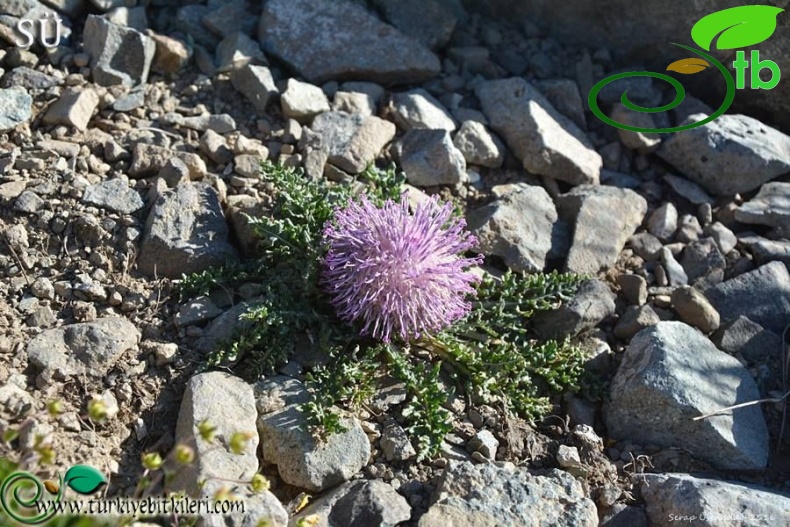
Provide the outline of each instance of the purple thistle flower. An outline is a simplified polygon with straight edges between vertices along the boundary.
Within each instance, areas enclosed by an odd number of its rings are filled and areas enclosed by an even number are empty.
[[[482,256],[467,258],[458,255],[476,245],[476,238],[465,230],[465,220],[452,218],[451,203],[438,204],[436,199],[419,203],[412,216],[404,193],[399,204],[388,199],[380,209],[363,195],[359,201],[352,201],[344,208],[336,208],[333,219],[324,226],[323,241],[329,248],[323,262],[322,282],[339,317],[346,322],[361,320],[365,325],[361,333],[388,342],[395,335],[407,341],[422,334],[439,331],[465,315],[472,307],[465,297],[476,292],[472,284],[480,279],[466,268],[482,263]]]

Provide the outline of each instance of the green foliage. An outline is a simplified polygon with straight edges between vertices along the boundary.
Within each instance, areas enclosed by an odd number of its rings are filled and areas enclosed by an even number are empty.
[[[426,342],[426,346],[432,349],[438,354],[459,365],[476,396],[486,403],[499,402],[525,419],[536,420],[551,408],[547,394],[579,390],[579,382],[584,372],[584,353],[567,341],[561,342],[551,340],[541,343],[535,339],[528,322],[535,312],[553,309],[572,297],[584,276],[555,273],[526,276],[507,272],[499,279],[487,275],[478,288],[478,296],[473,309],[465,320]]]
[[[307,373],[306,384],[312,398],[301,406],[312,432],[320,437],[343,431],[342,416],[364,407],[382,378],[394,378],[404,383],[408,396],[400,409],[406,431],[411,435],[420,459],[437,455],[452,425],[450,413],[445,408],[449,393],[439,375],[444,370],[453,375],[474,401],[496,404],[527,419],[538,419],[551,408],[550,397],[566,390],[578,391],[582,383],[584,358],[580,350],[568,342],[537,342],[528,323],[534,312],[555,308],[574,294],[583,277],[557,273],[528,276],[507,272],[500,278],[486,277],[479,286],[471,314],[447,330],[412,343],[412,350],[397,344],[386,345],[359,338],[358,330],[338,321],[320,289],[321,236],[325,223],[330,220],[335,209],[363,190],[374,203],[401,197],[403,177],[392,170],[382,171],[370,166],[352,186],[308,179],[300,170],[264,164],[261,177],[272,189],[271,213],[249,221],[260,238],[259,257],[248,263],[220,268],[186,278],[180,287],[183,294],[206,294],[218,284],[260,283],[263,299],[242,316],[253,323],[250,329],[209,357],[208,366],[231,366],[250,379],[277,369],[287,361],[297,346],[312,346],[327,360]]]
[[[302,407],[313,433],[320,437],[347,430],[341,423],[342,414],[337,405],[341,404],[352,411],[362,407],[375,393],[376,381],[379,376],[380,364],[373,348],[367,347],[362,351],[359,345],[352,350],[344,350],[338,347],[331,349],[326,364],[316,366],[306,377],[306,384],[311,393],[311,400]]]
[[[236,365],[241,359],[245,361],[243,370],[248,378],[253,378],[275,370],[286,362],[293,351],[296,336],[305,335],[307,343],[317,344],[321,349],[349,341],[353,336],[351,329],[338,322],[320,290],[319,279],[322,252],[321,238],[324,225],[331,217],[335,207],[347,201],[355,195],[354,185],[341,185],[322,180],[311,180],[301,170],[264,162],[261,171],[261,179],[271,186],[273,202],[270,214],[259,217],[248,217],[251,227],[260,238],[258,258],[248,263],[230,265],[185,277],[179,290],[183,295],[207,293],[219,284],[229,286],[246,282],[259,283],[262,288],[262,300],[242,316],[251,323],[250,329],[209,355],[206,365],[212,367]],[[404,178],[392,168],[386,171],[370,166],[360,177],[360,181],[368,185],[367,195],[376,203],[400,197]]]
[[[401,413],[406,420],[405,431],[410,434],[416,443],[415,448],[418,453],[418,461],[439,454],[444,437],[452,430],[451,415],[443,406],[446,402],[448,397],[439,378],[441,363],[436,361],[431,367],[414,360],[401,350],[397,350],[387,347],[386,351],[393,376],[405,383],[407,392],[411,395]]]

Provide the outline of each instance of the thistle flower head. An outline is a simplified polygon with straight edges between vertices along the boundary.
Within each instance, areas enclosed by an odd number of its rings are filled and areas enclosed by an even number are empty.
[[[472,308],[466,297],[476,291],[472,285],[479,278],[467,269],[482,262],[482,256],[467,258],[460,255],[475,245],[476,240],[465,228],[465,220],[452,217],[452,203],[439,204],[435,198],[420,203],[411,215],[405,194],[399,203],[388,200],[379,209],[363,195],[359,201],[352,201],[344,208],[335,209],[334,216],[324,227],[323,242],[328,246],[322,277],[323,285],[339,317],[346,322],[361,321],[364,325],[362,333],[387,342],[397,336],[407,341],[424,333],[437,332],[463,316]]]

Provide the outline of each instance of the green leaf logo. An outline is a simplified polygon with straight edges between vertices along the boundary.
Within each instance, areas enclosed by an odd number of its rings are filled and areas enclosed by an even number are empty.
[[[93,493],[100,487],[107,482],[103,474],[93,467],[85,465],[75,465],[68,469],[64,478],[64,483],[77,493],[85,495]]]
[[[709,52],[714,39],[720,34],[715,46],[719,49],[732,49],[750,46],[761,43],[770,37],[775,31],[777,24],[776,17],[785,9],[764,5],[748,5],[722,10],[708,15],[699,20],[692,28],[691,36],[695,43]]]

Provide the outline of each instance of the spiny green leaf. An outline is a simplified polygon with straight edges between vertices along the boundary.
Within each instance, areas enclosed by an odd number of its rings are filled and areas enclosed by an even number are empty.
[[[86,465],[75,465],[68,469],[64,478],[64,483],[68,485],[71,489],[78,493],[86,495],[94,492],[107,482],[103,474],[93,467]]]
[[[775,31],[777,24],[777,15],[785,9],[764,5],[748,5],[722,10],[705,16],[694,25],[691,32],[691,36],[695,43],[709,52],[716,36],[720,35],[716,44],[717,49],[732,49],[756,45],[768,39]]]

